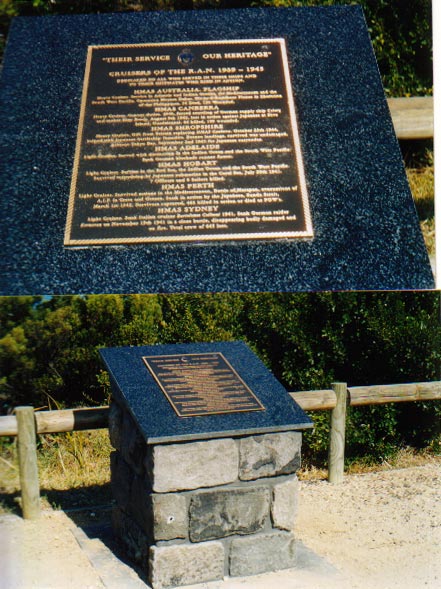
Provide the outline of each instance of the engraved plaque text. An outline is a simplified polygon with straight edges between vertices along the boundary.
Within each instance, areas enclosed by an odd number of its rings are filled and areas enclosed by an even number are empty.
[[[227,360],[221,353],[202,353],[196,354],[153,356],[143,357],[144,362],[179,417],[187,417],[216,414],[264,410],[264,407]]]
[[[162,242],[309,237],[313,235],[284,39],[250,40],[96,46],[89,46],[64,244],[72,246]]]

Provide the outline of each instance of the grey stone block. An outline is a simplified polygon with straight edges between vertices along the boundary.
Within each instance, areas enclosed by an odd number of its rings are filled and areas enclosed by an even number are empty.
[[[169,540],[188,537],[188,511],[185,496],[173,493],[169,494],[156,494],[152,495],[153,516],[153,524],[154,528],[153,532],[155,540]]]
[[[296,550],[294,537],[291,533],[285,532],[274,532],[266,534],[261,534],[251,537],[237,538],[232,540],[230,550],[230,567],[229,574],[232,576],[245,576],[295,567],[296,563]]]
[[[112,511],[112,526],[115,534],[119,540],[125,547],[127,555],[136,562],[141,564],[145,569],[148,561],[149,545],[146,535],[136,523],[121,508],[114,507]]]
[[[274,527],[285,530],[293,531],[295,526],[298,502],[298,494],[299,486],[297,476],[295,476],[281,483],[275,485],[273,489],[273,500],[271,510],[271,514]]]
[[[173,587],[223,579],[224,572],[224,548],[221,542],[208,542],[203,544],[188,545],[154,546],[150,548],[149,569],[149,581],[154,589],[167,589]]]
[[[143,530],[151,541],[153,537],[153,524],[152,501],[151,489],[144,478],[140,476],[135,476],[131,487],[130,502],[127,509],[133,519]]]
[[[249,489],[233,489],[199,493],[192,497],[189,510],[190,522],[189,527],[190,541],[199,542],[229,536],[235,534],[241,535],[254,533],[263,529],[269,514],[270,500],[270,489],[253,487]]]
[[[121,448],[121,430],[122,426],[123,412],[120,406],[113,400],[112,400],[109,407],[108,424],[110,442],[115,449],[120,450]]]
[[[121,452],[124,458],[139,476],[143,473],[143,465],[146,453],[146,449],[147,445],[131,415],[126,410],[123,415],[121,434]]]
[[[166,492],[184,490],[189,490],[226,484],[236,481],[238,477],[238,447],[233,439],[221,439],[197,442],[154,446],[149,461],[149,467],[152,478],[153,491],[158,492]]]
[[[239,445],[240,451],[239,479],[243,480],[252,480],[264,477],[295,473],[300,468],[301,454],[301,432],[284,432],[282,433],[267,434],[242,438]]]
[[[116,451],[111,453],[110,457],[111,473],[111,484],[112,494],[118,505],[127,511],[130,502],[131,488],[134,477],[134,473],[131,467],[128,465],[119,452]]]

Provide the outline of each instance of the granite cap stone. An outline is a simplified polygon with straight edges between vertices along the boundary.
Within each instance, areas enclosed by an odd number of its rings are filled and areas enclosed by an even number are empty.
[[[100,352],[110,376],[113,396],[131,415],[139,431],[148,444],[231,437],[233,435],[266,433],[271,432],[297,430],[313,427],[312,421],[290,396],[285,389],[244,342],[232,342],[172,344],[149,346],[104,348]],[[179,417],[143,361],[144,356],[154,356],[196,354],[221,353],[263,405],[266,410],[235,412],[219,414],[201,415],[194,417]]]
[[[1,128],[0,139],[0,172],[3,182],[0,192],[0,226],[2,247],[0,295],[48,294],[255,291],[373,290],[434,288],[433,278],[407,181],[362,10],[354,6],[303,8],[160,12],[15,18],[11,27],[4,58],[0,95]],[[314,231],[313,239],[106,246],[67,249],[62,245],[72,172],[87,47],[91,45],[213,40],[269,37],[286,39]]]

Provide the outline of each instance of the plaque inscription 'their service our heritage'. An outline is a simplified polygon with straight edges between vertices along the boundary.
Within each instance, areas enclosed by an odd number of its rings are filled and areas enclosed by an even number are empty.
[[[66,246],[251,239],[312,237],[313,233],[284,39],[247,40],[89,46],[88,51],[65,237]]]

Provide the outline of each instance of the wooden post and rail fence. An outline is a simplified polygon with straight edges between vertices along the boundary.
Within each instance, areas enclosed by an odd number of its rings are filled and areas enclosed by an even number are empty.
[[[23,517],[27,519],[37,519],[40,513],[40,493],[38,476],[36,434],[54,433],[107,428],[109,407],[83,408],[49,411],[34,411],[33,407],[16,407],[14,414],[0,417],[0,436],[18,436],[18,446],[19,467]],[[345,427],[347,407],[402,402],[437,400],[441,399],[441,381],[433,382],[349,387],[344,383],[334,383],[331,389],[297,392],[290,392],[291,396],[305,411],[330,410],[330,421],[328,475],[329,482],[336,484],[342,482],[344,470]]]

